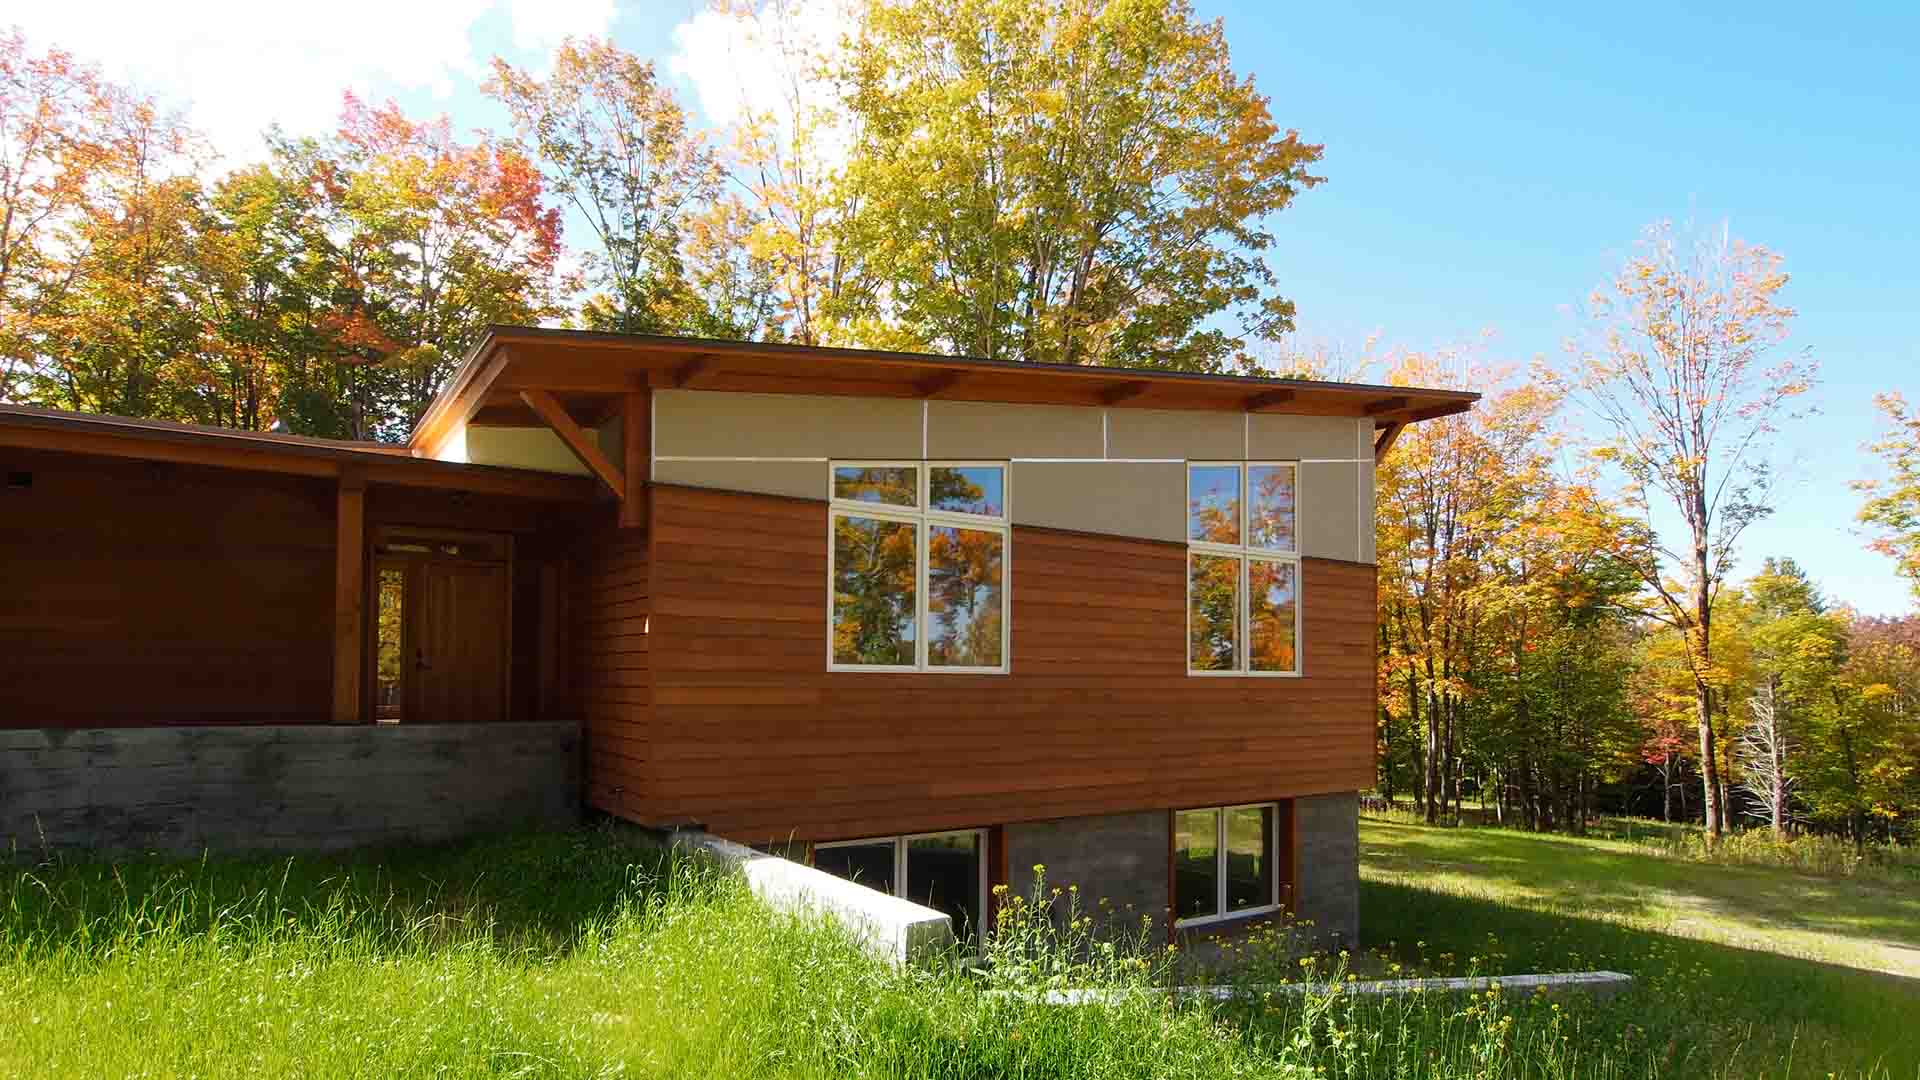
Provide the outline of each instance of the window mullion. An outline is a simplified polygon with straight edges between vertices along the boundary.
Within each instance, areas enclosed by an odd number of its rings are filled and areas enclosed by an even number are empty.
[[[1216,811],[1217,823],[1216,852],[1217,863],[1216,878],[1216,914],[1224,918],[1228,913],[1228,860],[1227,846],[1229,810],[1223,807]]]

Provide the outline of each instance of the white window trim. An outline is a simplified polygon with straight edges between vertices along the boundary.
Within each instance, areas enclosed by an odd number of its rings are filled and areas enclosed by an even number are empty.
[[[1214,914],[1175,919],[1175,927],[1181,929],[1250,918],[1277,912],[1284,906],[1279,902],[1279,856],[1282,847],[1280,833],[1281,820],[1277,801],[1214,807],[1197,807],[1174,811],[1175,815],[1183,813],[1212,811],[1216,813],[1216,893]],[[1268,853],[1268,884],[1270,903],[1227,913],[1227,819],[1230,811],[1262,808],[1270,810],[1271,834]],[[1178,899],[1177,895],[1169,897],[1170,905],[1177,905]]]
[[[983,924],[988,921],[988,900],[990,893],[988,873],[987,829],[975,828],[873,837],[814,843],[813,851],[890,843],[893,847],[893,873],[894,889],[890,895],[917,903],[908,893],[907,854],[910,842],[914,840],[958,836],[974,837],[976,855],[979,860],[977,910]],[[983,949],[987,925],[972,927],[976,949]],[[954,931],[957,938],[963,928],[955,926]]]
[[[825,648],[828,672],[853,672],[1008,675],[1011,657],[1012,556],[1011,533],[1012,470],[1007,460],[842,460],[827,460],[826,477],[828,497],[827,639]],[[860,516],[905,523],[915,526],[916,593],[914,665],[849,664],[837,661],[834,654],[834,627],[836,588],[835,520],[840,516]],[[997,666],[936,665],[930,662],[930,530],[941,525],[999,534],[1002,546],[1001,663]],[[930,508],[930,478],[933,468],[976,468],[1001,469],[1001,515],[991,516]],[[840,468],[916,468],[916,507],[834,498],[834,471]]]
[[[1238,510],[1238,545],[1188,539],[1185,572],[1185,642],[1187,674],[1191,677],[1232,678],[1301,678],[1304,674],[1304,639],[1303,635],[1304,577],[1298,545],[1299,526],[1302,517],[1299,499],[1300,462],[1283,460],[1212,461],[1190,460],[1185,463],[1183,531],[1188,531],[1192,504],[1192,475],[1194,468],[1231,467],[1238,469],[1239,485]],[[1238,567],[1238,589],[1235,622],[1236,637],[1235,666],[1228,670],[1204,670],[1193,667],[1192,606],[1193,560],[1196,554],[1237,559]],[[1294,616],[1295,666],[1291,671],[1257,671],[1251,669],[1251,602],[1249,562],[1253,560],[1288,563],[1293,567],[1295,593]],[[1295,499],[1295,548],[1289,552],[1249,546],[1250,470],[1261,467],[1284,467],[1292,470]]]

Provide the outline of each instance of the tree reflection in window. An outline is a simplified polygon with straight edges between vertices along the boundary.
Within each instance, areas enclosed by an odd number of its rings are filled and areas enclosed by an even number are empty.
[[[1188,466],[1188,671],[1195,673],[1299,674],[1300,668],[1298,619],[1300,569],[1297,556],[1296,465],[1285,463],[1201,463]]]
[[[908,522],[850,515],[834,515],[834,655],[836,663],[899,666],[912,666],[916,661],[915,637],[917,568],[915,526]]]
[[[1004,537],[996,532],[934,524],[929,530],[929,663],[936,666],[998,667],[1002,662]]]
[[[1190,561],[1190,667],[1196,670],[1229,671],[1237,667],[1238,628],[1239,560],[1229,557],[1193,554]]]
[[[1297,619],[1295,581],[1296,563],[1255,558],[1249,560],[1250,666],[1254,671],[1291,672],[1297,670],[1296,633]]]

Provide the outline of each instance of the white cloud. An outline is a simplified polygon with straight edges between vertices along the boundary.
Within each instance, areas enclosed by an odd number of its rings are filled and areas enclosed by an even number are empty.
[[[528,51],[549,49],[566,35],[606,34],[614,18],[613,0],[335,0],[326,4],[217,0],[177,4],[104,0],[48,0],[13,14],[36,50],[56,45],[100,66],[110,79],[131,84],[182,110],[230,162],[258,157],[262,151],[261,132],[276,122],[292,134],[329,131],[338,117],[342,92],[350,89],[374,101],[396,94],[424,93],[443,100],[485,77],[487,58],[512,46]]]
[[[725,128],[757,115],[770,114],[788,135],[797,94],[802,108],[831,109],[831,91],[818,79],[818,67],[839,59],[843,37],[855,27],[855,16],[848,0],[768,0],[751,16],[706,10],[673,28],[674,53],[667,59],[668,70],[692,85],[699,108],[710,123]],[[845,132],[830,122],[822,133],[820,151],[831,160],[845,160]]]

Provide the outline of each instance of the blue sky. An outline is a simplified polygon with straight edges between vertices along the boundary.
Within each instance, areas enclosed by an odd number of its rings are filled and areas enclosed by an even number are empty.
[[[1913,73],[1920,7],[1683,10],[1683,5],[1410,5],[1400,14],[1228,0],[1194,0],[1202,17],[1223,17],[1236,66],[1270,96],[1277,121],[1326,146],[1322,184],[1274,220],[1273,266],[1299,309],[1300,340],[1357,354],[1370,337],[1382,347],[1425,349],[1476,341],[1485,360],[1554,358],[1575,324],[1568,308],[1606,278],[1647,223],[1664,218],[1729,223],[1735,235],[1783,253],[1793,279],[1785,299],[1800,311],[1792,343],[1820,361],[1819,415],[1785,433],[1781,446],[1798,479],[1782,492],[1776,515],[1747,534],[1748,568],[1766,554],[1798,558],[1833,596],[1874,614],[1910,610],[1909,593],[1851,524],[1860,499],[1846,484],[1874,473],[1861,446],[1879,427],[1872,394],[1896,389],[1920,400],[1919,270],[1920,78]],[[36,43],[56,42],[187,106],[232,158],[251,156],[265,118],[299,131],[324,128],[344,88],[451,115],[460,127],[498,126],[500,114],[474,90],[495,52],[532,65],[562,34],[609,33],[625,48],[660,60],[695,110],[756,73],[737,56],[702,52],[676,31],[707,9],[704,0],[447,0],[417,4],[340,0],[327,18],[222,0],[180,14],[164,6],[73,0],[13,14]]]

